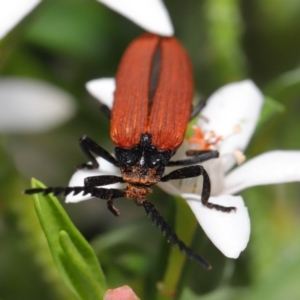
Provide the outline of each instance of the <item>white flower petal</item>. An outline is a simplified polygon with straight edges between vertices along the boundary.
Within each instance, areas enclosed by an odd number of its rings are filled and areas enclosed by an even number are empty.
[[[15,26],[32,10],[42,1],[38,0],[3,0],[1,1],[0,2],[0,40]]]
[[[220,155],[224,155],[223,160],[225,172],[231,168],[235,163],[234,155],[225,155],[226,154],[230,154],[235,150],[244,150],[248,144],[251,137],[252,136],[259,118],[263,102],[263,95],[251,80],[247,80],[229,84],[217,90],[209,99],[206,106],[201,113],[206,119],[200,117],[199,124],[200,128],[205,132],[210,131],[214,131],[217,135],[221,135],[224,139],[221,143]],[[234,132],[238,130],[237,134]]]
[[[97,0],[106,5],[117,12],[126,17],[135,23],[143,28],[147,31],[158,34],[164,36],[172,36],[174,32],[171,20],[167,10],[164,4],[161,0]]]
[[[107,161],[100,157],[96,158],[99,164],[99,168],[97,169],[89,170],[85,169],[77,170],[73,175],[70,181],[68,186],[83,186],[84,184],[84,180],[86,177],[104,175],[115,175],[120,176],[120,173],[119,168],[117,168],[111,164]],[[79,201],[87,200],[93,198],[90,194],[84,195],[83,197],[83,192],[80,193],[74,196],[73,193],[69,194],[66,198],[65,202],[70,203],[81,202]],[[109,188],[123,188],[122,184],[116,183],[118,184],[113,184],[104,186],[102,187]]]
[[[263,185],[282,183],[300,181],[300,151],[272,151],[260,155],[246,162],[229,173],[225,178],[225,186],[222,192],[228,194],[226,193],[234,194],[249,187]]]
[[[0,116],[0,131],[7,133],[36,133],[50,130],[71,118],[75,112],[75,102],[73,98],[69,93],[47,83],[37,80],[21,78],[0,78],[0,101],[1,105]]]
[[[98,79],[92,80],[86,83],[86,88],[90,94],[103,104],[105,104],[108,108],[112,108],[114,98],[114,94],[116,86],[115,79],[113,78],[100,78],[102,79]]]
[[[250,236],[250,221],[247,208],[245,206],[242,197],[238,196],[225,195],[217,197],[210,197],[209,201],[213,203],[228,207],[233,206],[237,208],[236,212],[233,211],[229,213],[221,212],[214,209],[210,209],[204,206],[199,200],[199,196],[192,194],[183,194],[182,196],[187,200],[198,221],[206,234],[217,248],[226,256],[230,258],[237,258],[246,247]]]

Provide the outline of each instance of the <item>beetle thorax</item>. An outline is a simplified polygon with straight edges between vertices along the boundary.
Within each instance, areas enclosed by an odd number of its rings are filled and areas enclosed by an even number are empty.
[[[158,151],[151,143],[151,135],[147,134],[142,134],[140,143],[132,149],[125,149],[118,147],[115,148],[115,152],[119,165],[122,177],[127,187],[127,189],[130,194],[135,196],[129,198],[138,198],[150,194],[152,190],[151,186],[159,182],[164,172],[165,168],[173,153],[172,151]]]

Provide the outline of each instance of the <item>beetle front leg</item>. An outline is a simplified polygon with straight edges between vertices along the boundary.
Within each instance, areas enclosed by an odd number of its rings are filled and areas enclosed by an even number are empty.
[[[92,153],[93,153],[103,158],[112,164],[118,167],[118,163],[116,159],[107,151],[91,139],[85,135],[80,138],[79,143],[80,146],[83,152],[88,158],[91,161],[92,165],[84,163],[76,167],[79,169],[87,168],[88,169],[95,169],[99,167],[99,163],[98,162]]]
[[[124,182],[123,178],[119,176],[109,175],[101,175],[97,176],[90,176],[85,178],[84,180],[84,184],[85,186],[94,187],[112,184],[117,183],[122,183]]]

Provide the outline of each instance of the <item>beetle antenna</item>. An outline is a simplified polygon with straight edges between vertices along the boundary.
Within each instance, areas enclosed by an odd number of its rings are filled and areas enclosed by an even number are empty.
[[[84,192],[83,196],[84,195],[85,195],[92,192],[92,188],[91,187],[83,186],[76,186],[74,187],[56,187],[38,188],[26,189],[24,192],[24,193],[29,195],[41,193],[44,195],[47,195],[52,193],[54,196],[58,196],[60,194],[64,194],[64,196],[66,196],[72,192],[73,192],[73,195],[76,195],[80,193],[80,192]]]
[[[152,221],[152,223],[156,225],[162,232],[164,236],[166,236],[167,240],[172,242],[173,245],[177,245],[182,253],[185,253],[190,259],[194,259],[200,263],[203,267],[207,269],[211,269],[211,265],[203,258],[199,255],[193,252],[189,247],[185,245],[183,241],[181,241],[157,210],[155,206],[150,202],[147,200],[143,200],[143,202],[141,203],[144,207],[147,215]]]

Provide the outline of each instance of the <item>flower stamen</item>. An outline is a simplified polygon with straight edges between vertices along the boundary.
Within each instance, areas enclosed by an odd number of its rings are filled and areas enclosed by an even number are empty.
[[[200,150],[216,150],[216,146],[222,139],[223,141],[223,137],[218,135],[213,131],[209,131],[205,133],[203,133],[201,129],[197,126],[193,126],[192,128],[194,132],[195,136],[188,139],[188,142],[191,143],[195,143],[199,145]]]
[[[237,164],[239,165],[243,163],[246,159],[246,157],[242,151],[235,149],[237,150],[235,150],[232,152]]]

